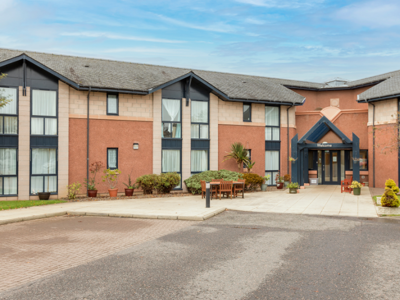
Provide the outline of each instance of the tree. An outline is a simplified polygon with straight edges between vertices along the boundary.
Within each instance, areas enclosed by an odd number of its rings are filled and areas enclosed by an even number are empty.
[[[12,100],[8,99],[7,98],[7,97],[2,94],[0,90],[0,108],[4,106],[10,102]],[[1,73],[0,76],[0,80],[6,77],[8,75],[6,74]]]
[[[226,154],[228,155],[225,155],[225,161],[230,159],[234,159],[236,162],[238,166],[239,172],[243,172],[243,163],[247,164],[249,163],[248,152],[244,147],[242,143],[238,142],[239,143],[233,143],[231,146],[231,151]]]

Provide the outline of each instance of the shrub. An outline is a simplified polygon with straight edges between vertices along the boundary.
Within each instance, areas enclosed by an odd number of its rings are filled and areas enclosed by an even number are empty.
[[[72,184],[67,186],[68,192],[68,199],[75,199],[81,187],[81,184],[79,183],[74,183]]]
[[[264,183],[264,178],[257,174],[251,173],[245,173],[244,172],[243,177],[246,181],[245,182],[245,188],[248,190],[255,190],[259,187]]]
[[[143,175],[138,178],[137,178],[136,182],[140,188],[142,188],[144,194],[152,194],[155,187],[157,175],[155,174],[150,174],[146,175]]]
[[[398,207],[400,206],[400,202],[397,195],[396,195],[399,191],[399,187],[397,187],[395,182],[391,179],[388,179],[385,183],[385,191],[381,199],[381,202],[382,206],[393,207]]]
[[[362,184],[357,181],[352,181],[352,185],[351,183],[350,188],[354,189],[355,188],[362,188]]]
[[[188,191],[194,194],[200,194],[201,192],[201,185],[200,181],[202,180],[211,182],[210,181],[213,179],[223,179],[227,181],[236,181],[240,178],[243,178],[243,175],[241,173],[225,170],[221,170],[217,171],[206,171],[192,176],[184,181],[187,187]]]
[[[286,174],[285,176],[284,174],[284,181],[290,181],[291,179],[291,178],[290,174]]]
[[[105,182],[109,189],[114,189],[116,188],[118,184],[118,180],[119,176],[121,173],[118,169],[112,169],[114,170],[109,169],[105,169],[103,172],[104,174],[102,178],[103,180],[103,182]]]
[[[179,185],[181,178],[180,180],[180,175],[176,173],[163,173],[161,174],[156,176],[155,179],[155,188],[157,192],[163,194],[170,193],[172,189]]]
[[[299,188],[299,184],[296,182],[294,183],[289,183],[288,186],[289,189],[298,189]]]

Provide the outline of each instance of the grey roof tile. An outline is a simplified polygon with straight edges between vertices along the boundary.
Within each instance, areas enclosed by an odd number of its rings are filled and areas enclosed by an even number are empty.
[[[359,100],[369,100],[383,97],[387,97],[396,95],[400,95],[400,75],[399,75],[392,77],[376,85],[365,91],[359,95]]]

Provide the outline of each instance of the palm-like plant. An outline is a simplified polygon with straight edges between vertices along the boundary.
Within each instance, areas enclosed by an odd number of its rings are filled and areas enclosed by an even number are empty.
[[[239,143],[234,143],[231,145],[231,149],[229,153],[228,151],[226,156],[225,154],[225,158],[224,161],[231,159],[235,160],[238,166],[239,172],[242,172],[243,164],[243,163],[247,164],[249,163],[248,152],[244,147],[242,143],[238,142]]]

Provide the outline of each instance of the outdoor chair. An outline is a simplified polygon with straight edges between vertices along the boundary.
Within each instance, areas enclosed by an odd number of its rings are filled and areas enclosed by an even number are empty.
[[[206,182],[203,180],[201,180],[201,189],[202,199],[205,198],[206,194]],[[213,189],[210,190],[211,196],[212,199],[214,193],[215,196],[217,196],[216,193],[217,192]]]
[[[233,181],[225,181],[221,182],[219,190],[219,197],[221,201],[221,197],[222,193],[226,194],[228,198],[229,193],[230,195],[232,200],[233,191],[232,189],[233,187]]]
[[[351,193],[352,189],[351,190],[350,186],[352,183],[352,176],[351,179],[345,179],[342,181],[341,182],[341,193],[346,192]]]
[[[236,184],[234,186],[233,184],[234,192],[234,196],[237,197],[238,192],[244,192],[244,185],[240,185]],[[239,179],[236,181],[245,183],[245,179]]]
[[[215,185],[216,186],[212,186],[213,191],[214,191],[217,198],[218,198],[218,196],[219,186]],[[217,182],[221,183],[225,180],[221,179],[212,179],[211,182]]]

